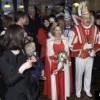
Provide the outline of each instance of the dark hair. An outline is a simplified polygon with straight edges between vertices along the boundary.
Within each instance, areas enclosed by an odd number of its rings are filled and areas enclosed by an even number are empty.
[[[100,19],[100,15],[96,15],[95,19]]]
[[[13,23],[13,19],[11,17],[5,16],[4,18],[3,16],[2,25],[5,29],[6,28]]]
[[[16,14],[15,19],[16,23],[20,18],[24,18],[26,15],[26,13],[22,11],[18,11]]]
[[[42,22],[43,24],[46,19],[49,23],[49,17],[46,16],[42,18]]]
[[[100,14],[100,10],[97,10],[95,15],[99,15]]]
[[[47,16],[43,18],[42,21],[42,27],[48,34],[49,30],[50,32],[51,26],[49,19],[49,16],[48,18]],[[49,26],[47,28],[44,24],[45,20],[49,22]]]
[[[94,10],[90,10],[90,13],[94,14],[92,15],[95,16],[95,11]]]
[[[12,25],[10,25],[7,29],[5,33],[7,35],[4,35],[3,39],[0,40],[0,46],[2,46],[2,49],[15,50],[19,50],[23,49],[24,45],[24,30],[21,26],[14,24]]]

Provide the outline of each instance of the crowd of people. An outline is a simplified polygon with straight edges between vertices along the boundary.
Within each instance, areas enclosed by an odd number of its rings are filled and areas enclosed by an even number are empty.
[[[86,2],[81,2],[78,8],[78,13],[73,13],[68,9],[60,7],[59,12],[55,12],[53,8],[51,12],[39,14],[37,11],[36,6],[29,6],[28,13],[21,11],[17,11],[17,13],[11,12],[9,14],[0,16],[0,84],[1,84],[0,88],[3,88],[3,92],[0,93],[0,98],[3,100],[38,100],[39,96],[39,80],[44,80],[43,94],[49,100],[67,100],[67,97],[71,97],[71,93],[75,93],[77,98],[81,98],[81,94],[82,88],[88,97],[92,97],[91,89],[92,71],[93,67],[100,68],[95,62],[99,63],[100,53],[100,11],[96,11],[95,15],[93,11],[89,11]],[[83,83],[83,88],[81,87]],[[84,76],[84,81],[83,79]]]

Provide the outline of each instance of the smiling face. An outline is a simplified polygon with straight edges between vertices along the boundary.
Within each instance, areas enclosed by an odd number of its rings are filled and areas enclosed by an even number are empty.
[[[54,34],[55,32],[54,36],[57,37],[61,37],[62,31],[60,27],[58,26],[56,26],[54,30]]]
[[[66,27],[69,27],[70,26],[72,22],[71,19],[66,19],[68,20],[64,20],[64,23]]]
[[[82,17],[82,22],[84,26],[89,26],[90,25],[92,21],[91,16],[86,16]]]
[[[48,20],[44,20],[43,24],[44,24],[45,27],[49,27],[50,23]]]

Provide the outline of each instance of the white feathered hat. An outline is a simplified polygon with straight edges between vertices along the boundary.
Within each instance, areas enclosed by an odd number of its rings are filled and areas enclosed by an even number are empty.
[[[78,9],[78,15],[82,17],[89,17],[90,15],[89,10],[88,12],[87,1],[84,1],[80,3]]]

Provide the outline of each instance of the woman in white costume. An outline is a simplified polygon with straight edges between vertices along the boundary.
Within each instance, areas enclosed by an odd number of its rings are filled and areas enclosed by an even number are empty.
[[[63,30],[61,26],[58,23],[57,25],[52,27],[52,29],[51,33],[53,36],[53,37],[47,40],[47,56],[49,64],[49,66],[47,66],[50,71],[50,79],[51,85],[49,86],[51,90],[51,100],[66,100],[68,96],[69,98],[70,94],[70,80],[69,65],[69,58],[67,59],[67,63],[63,63],[61,68],[59,70],[57,67],[58,60],[57,57],[59,53],[59,51],[66,51],[66,53],[69,57],[69,51],[67,38],[62,35],[63,34]]]

